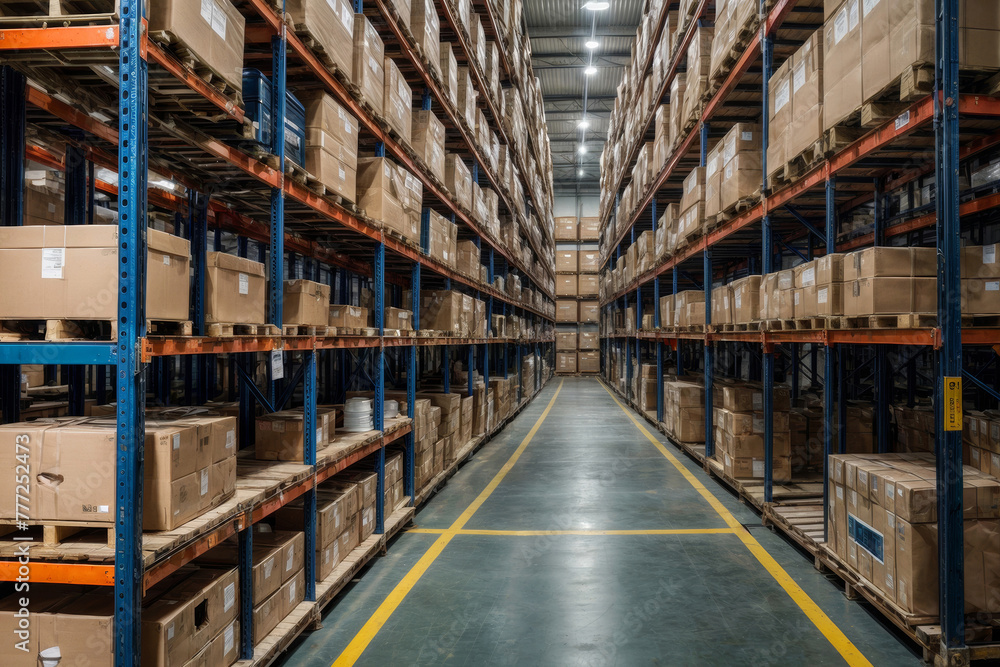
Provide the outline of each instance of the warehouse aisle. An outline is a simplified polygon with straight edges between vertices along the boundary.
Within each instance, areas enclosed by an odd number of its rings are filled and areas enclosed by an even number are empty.
[[[417,515],[415,527],[400,536],[325,615],[322,628],[299,642],[282,663],[289,667],[326,667],[336,665],[751,665],[918,665],[920,661],[856,603],[850,602],[787,543],[760,525],[760,520],[670,445],[644,422],[634,421],[595,378],[558,378],[497,438],[477,454]]]

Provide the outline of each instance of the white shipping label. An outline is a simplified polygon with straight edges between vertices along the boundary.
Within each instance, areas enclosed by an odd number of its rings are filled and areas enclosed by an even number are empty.
[[[228,430],[226,434],[226,446],[225,444],[226,449],[234,448],[235,444],[235,430]]]
[[[200,495],[206,495],[208,491],[209,485],[209,473],[207,468],[201,471],[200,484]]]
[[[324,558],[323,560],[324,564],[328,563],[330,559],[331,550],[328,546],[324,551]]]
[[[828,300],[828,288],[824,287],[818,289],[817,294],[817,302],[820,304],[826,304]]]
[[[797,291],[795,291],[793,297],[793,305],[798,306],[800,302],[800,297],[801,293]]]
[[[289,602],[293,602],[295,600],[296,592],[296,580],[291,580],[289,588]]]
[[[744,141],[752,141],[753,139],[753,132],[751,131],[743,131],[741,134],[741,140]]]
[[[848,10],[845,6],[837,15],[834,21],[834,44],[839,43],[846,35],[848,31]]]
[[[283,356],[281,350],[272,350],[270,354],[270,359],[272,375],[272,380],[283,379]]]
[[[806,81],[806,62],[796,64],[793,73],[793,78],[792,82],[793,92],[798,92],[804,85]]]
[[[346,171],[343,167],[338,165],[338,176],[341,181],[346,181]]]
[[[172,438],[172,446],[174,450],[178,450],[180,447],[180,434],[174,434]]]
[[[354,15],[351,11],[346,5],[341,8],[341,20],[345,27],[348,28],[349,32],[353,35]]]
[[[172,640],[175,634],[175,628],[174,623],[170,623],[167,629],[167,640],[170,641]]]
[[[167,266],[171,266],[171,260],[169,255],[164,255],[163,260],[163,264]]]
[[[778,86],[775,92],[775,106],[774,113],[776,113],[789,103],[790,95],[789,83],[787,80],[783,80]]]
[[[294,545],[289,545],[289,549],[288,553],[286,557],[286,571],[290,571],[294,565],[294,556],[295,554],[294,549]]]
[[[802,276],[803,286],[806,287],[811,286],[815,284],[815,267],[809,267],[802,272]]]
[[[238,276],[238,288],[239,294],[243,295],[247,295],[249,292],[249,275],[241,272]]]
[[[843,487],[838,485],[836,488],[836,495],[839,500],[841,500],[844,498]]]
[[[228,654],[234,647],[235,631],[235,623],[229,625],[225,631],[224,638],[224,653]]]
[[[65,248],[43,248],[42,253],[41,277],[44,279],[62,279],[65,262]]]
[[[273,556],[266,560],[263,564],[264,574],[265,579],[270,578],[273,568],[275,561]]]
[[[982,261],[983,264],[993,264],[996,262],[996,258],[995,245],[990,245],[986,246],[983,246]]]
[[[214,0],[201,0],[200,11],[201,16],[205,21],[211,25],[213,16],[215,12],[215,5]]]
[[[1000,291],[1000,281],[987,281],[985,284],[985,289],[987,292]]]
[[[878,5],[880,0],[863,0],[863,13],[866,18],[874,8]]]
[[[107,505],[99,505],[98,508],[98,513],[109,513],[109,506]]]
[[[858,0],[852,0],[849,6],[850,11],[849,16],[850,25],[849,26],[849,30],[853,30],[858,26],[860,18],[860,8]]]
[[[897,131],[909,124],[910,118],[910,113],[908,109],[895,119],[894,127],[896,131]]]
[[[758,459],[753,459],[752,468],[752,476],[756,478],[759,477],[761,478],[764,477],[765,469],[764,460]]]
[[[323,432],[322,427],[317,427],[315,434],[315,439],[316,443],[321,443],[323,442],[323,438],[322,436]]]
[[[224,612],[227,612],[235,604],[236,598],[236,590],[235,583],[229,583],[224,590]]]
[[[221,6],[216,6],[211,23],[213,31],[221,38],[225,41],[228,20]]]
[[[741,292],[736,292],[734,296],[734,304],[736,309],[740,309],[742,307],[742,303]]]

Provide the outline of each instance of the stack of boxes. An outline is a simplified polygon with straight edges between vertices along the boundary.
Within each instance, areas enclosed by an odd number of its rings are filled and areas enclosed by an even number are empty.
[[[985,473],[1000,478],[1000,416],[994,411],[985,412],[969,411],[964,415],[963,442],[967,454],[964,458],[967,464]],[[933,425],[933,421],[928,422],[925,414],[928,410],[918,407],[919,414],[911,416],[894,410],[901,444],[903,439],[903,428],[909,426],[912,431],[921,431],[920,445],[926,436],[927,427]]]
[[[936,473],[934,457],[928,454],[884,454],[852,455],[831,455],[829,462],[829,511],[827,548],[855,573],[872,584],[886,599],[907,614],[935,617],[939,612],[939,580]],[[965,614],[994,614],[1000,611],[1000,570],[995,566],[1000,558],[1000,481],[967,466],[964,471]]]
[[[597,335],[599,319],[599,252],[596,244],[599,237],[599,220],[595,217],[580,217],[568,216],[555,218],[556,262],[556,306],[557,340],[562,340],[562,347],[557,349],[556,367],[557,373],[598,373],[600,364]],[[572,335],[558,338],[563,333]]]
[[[681,380],[666,380],[664,384],[664,426],[668,435],[676,442],[694,444],[705,442],[705,409],[704,388],[701,383]]]
[[[426,290],[421,293],[420,321],[421,329],[448,332],[460,337],[485,338],[487,334],[486,325],[486,306],[485,302],[454,290]]]
[[[765,464],[763,391],[761,386],[749,383],[719,382],[714,386],[713,403],[713,420],[715,440],[715,458],[723,463],[725,474],[735,479],[764,479]],[[772,479],[777,482],[791,482],[790,396],[787,388],[775,387],[773,393]]]
[[[306,169],[332,193],[350,202],[357,202],[358,177],[358,121],[331,96],[321,93],[304,99],[306,118]]]
[[[423,187],[419,179],[387,158],[373,157],[358,159],[357,186],[358,204],[368,217],[378,220],[388,228],[399,234],[404,239],[416,244],[420,243],[420,221]]]

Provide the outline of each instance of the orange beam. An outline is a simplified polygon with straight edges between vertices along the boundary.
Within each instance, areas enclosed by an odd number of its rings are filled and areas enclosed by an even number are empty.
[[[119,43],[119,25],[78,26],[0,30],[0,50],[54,50],[117,47]]]
[[[29,575],[31,583],[60,583],[86,585],[114,586],[114,564],[101,565],[95,564],[63,563],[40,561],[32,561],[28,566],[30,570]],[[18,581],[20,564],[16,561],[0,561],[0,581]]]
[[[237,122],[244,123],[244,113],[243,109],[223,95],[189,68],[183,65],[172,56],[164,51],[156,44],[144,37],[149,59],[161,66],[189,88],[214,104]]]

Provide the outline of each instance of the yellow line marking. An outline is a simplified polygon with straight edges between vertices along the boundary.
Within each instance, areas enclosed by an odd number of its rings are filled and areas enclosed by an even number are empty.
[[[535,435],[551,410],[565,381],[561,381],[548,405],[515,451],[486,487],[456,520],[434,543],[386,598],[333,664],[333,667],[343,667],[354,665],[375,636],[396,609],[452,539],[461,532],[465,525],[497,487],[512,468]]]
[[[623,405],[605,385],[601,383],[612,399],[646,437],[708,502],[729,526],[761,564],[823,634],[849,665],[871,667],[871,663],[866,658],[843,633],[840,629],[788,574],[717,498],[682,464],[680,460],[652,435]]]
[[[690,535],[713,534],[733,534],[734,530],[730,528],[707,528],[705,529],[664,529],[632,530],[508,530],[464,529],[455,532],[459,535],[492,536],[630,536],[653,535]],[[430,528],[416,528],[405,531],[409,533],[428,534],[445,534],[450,529]]]

